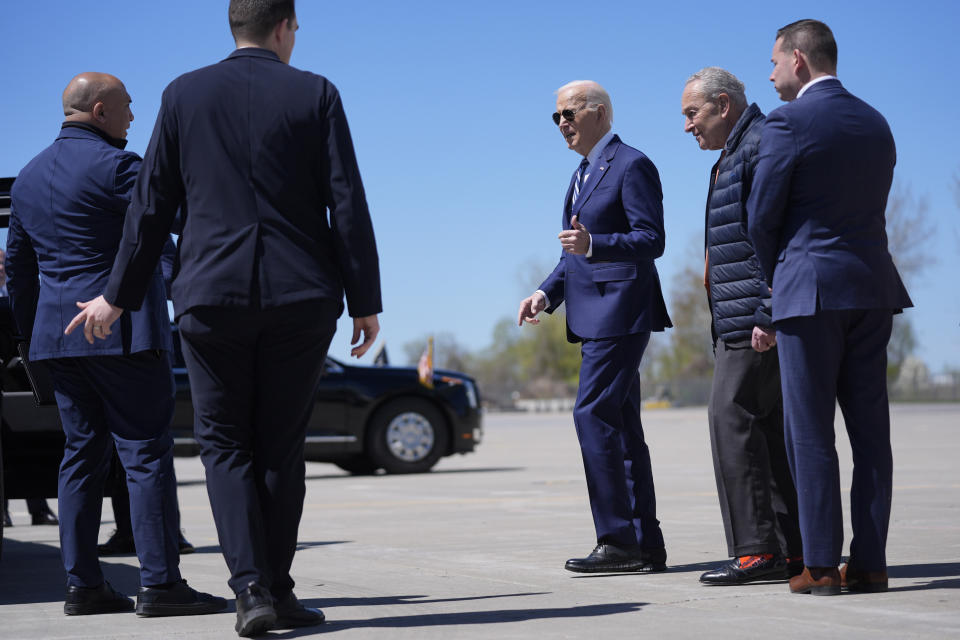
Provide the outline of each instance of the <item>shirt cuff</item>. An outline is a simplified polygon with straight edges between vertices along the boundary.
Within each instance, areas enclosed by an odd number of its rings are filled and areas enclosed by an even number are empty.
[[[586,258],[591,258],[592,256],[592,235],[588,233],[589,242],[588,249],[585,255]]]
[[[550,307],[550,302],[548,297],[545,292],[539,289],[534,292],[540,294],[543,296],[545,304],[545,309]]]

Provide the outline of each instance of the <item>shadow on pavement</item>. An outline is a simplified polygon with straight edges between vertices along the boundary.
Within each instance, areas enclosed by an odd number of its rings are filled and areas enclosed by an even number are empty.
[[[300,601],[306,606],[318,608],[352,606],[386,606],[406,604],[429,604],[514,597],[544,595],[549,595],[549,592],[528,592],[526,593],[500,594],[481,596],[471,596],[455,598],[436,598],[430,599],[425,595],[414,595],[365,597],[319,598]]]
[[[312,480],[354,478],[386,480],[386,479],[395,478],[403,474],[389,474],[382,472],[367,474],[351,474],[344,471],[327,474],[311,474],[306,476],[304,480]],[[525,467],[480,467],[476,468],[456,469],[434,469],[420,475],[437,475],[458,474],[525,471]]]
[[[448,469],[431,470],[426,474],[433,475],[458,474],[504,472],[515,472],[524,471],[527,467],[480,467],[476,468]],[[395,478],[398,474],[377,473],[373,474],[351,474],[345,471],[338,470],[327,473],[315,473],[306,475],[305,480],[342,479],[351,477],[358,478]],[[205,486],[205,479],[191,479],[177,480],[177,487]]]
[[[54,602],[63,601],[66,585],[66,580],[59,548],[51,545],[5,538],[2,564],[0,568],[0,605]],[[101,560],[101,566],[106,580],[120,592],[135,597],[139,586],[139,569],[135,566]]]
[[[526,467],[487,467],[481,468],[448,469],[432,470],[430,475],[455,474],[481,473],[494,472],[516,472],[526,470]]]
[[[351,543],[354,541],[338,540],[331,541],[298,541],[296,550],[299,551],[315,547],[332,545],[347,544]],[[215,548],[219,551],[219,547]]]
[[[888,574],[891,579],[915,579],[932,578],[929,582],[907,586],[890,587],[889,592],[895,592],[934,589],[960,589],[960,562],[949,562],[947,563],[937,563],[893,566],[888,566]]]
[[[347,544],[353,541],[336,540],[334,541],[299,541],[296,548],[299,551],[315,547],[331,545]],[[210,553],[219,554],[222,552],[220,545],[205,545],[203,546],[195,546],[193,553],[200,554],[206,554]],[[109,557],[136,557],[135,553],[127,554],[113,554]]]
[[[549,619],[580,618],[612,615],[637,611],[647,603],[612,603],[558,608],[535,608],[428,614],[419,614],[407,616],[392,616],[362,620],[329,620],[321,626],[269,634],[270,638],[293,638],[359,628],[404,628],[493,624]],[[306,605],[315,607],[318,600]]]
[[[890,578],[930,578],[953,577],[960,578],[960,562],[952,562],[948,563],[939,563],[888,566],[888,574]]]

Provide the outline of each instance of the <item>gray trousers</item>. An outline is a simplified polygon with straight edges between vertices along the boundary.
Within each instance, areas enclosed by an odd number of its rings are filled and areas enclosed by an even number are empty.
[[[715,368],[708,414],[712,453],[719,498],[729,557],[768,553],[781,553],[789,557],[803,555],[799,529],[796,491],[789,468],[784,444],[782,399],[777,348],[760,354],[751,348],[749,341],[728,344],[718,338],[714,344]]]

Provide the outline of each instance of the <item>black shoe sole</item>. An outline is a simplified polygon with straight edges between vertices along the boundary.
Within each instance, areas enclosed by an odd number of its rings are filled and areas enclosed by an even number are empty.
[[[649,573],[667,571],[667,565],[659,563],[653,564],[649,563],[640,565],[633,563],[615,564],[591,566],[586,566],[567,563],[564,569],[576,573]]]
[[[264,606],[256,607],[247,612],[242,623],[239,616],[235,626],[236,633],[242,637],[252,637],[263,634],[273,628],[277,620],[277,616],[273,607],[265,604]]]
[[[221,602],[201,602],[186,604],[172,604],[154,603],[141,605],[139,602],[136,607],[136,615],[142,617],[157,617],[180,616],[203,615],[215,613],[223,611],[227,608],[227,604],[225,600]]]
[[[782,569],[775,569],[768,572],[749,575],[734,576],[721,578],[716,580],[700,579],[700,583],[706,586],[738,586],[757,582],[772,581],[782,581],[789,578]]]
[[[64,614],[69,616],[86,615],[92,615],[114,613],[124,613],[134,611],[134,607],[132,602],[117,601],[115,602],[107,602],[92,604],[76,604],[64,603]]]
[[[882,584],[858,582],[847,586],[846,588],[849,593],[880,593],[887,592],[889,587],[886,583]]]
[[[791,593],[800,595],[801,594],[808,594],[818,596],[826,596],[841,595],[841,586],[817,586],[795,591],[791,589]]]
[[[657,563],[653,564],[647,564],[642,568],[637,571],[643,573],[662,572],[668,569],[667,565],[664,563]]]

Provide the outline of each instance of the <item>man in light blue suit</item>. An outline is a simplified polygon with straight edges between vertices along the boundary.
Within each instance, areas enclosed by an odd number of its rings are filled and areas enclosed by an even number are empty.
[[[558,236],[563,250],[558,265],[536,292],[521,302],[517,323],[537,324],[539,311],[553,312],[565,301],[568,340],[581,343],[582,359],[574,419],[582,453],[598,545],[588,557],[568,560],[566,569],[576,572],[645,572],[666,570],[666,553],[658,519],[650,458],[642,429],[639,366],[652,331],[661,331],[670,325],[654,260],[663,254],[665,241],[661,188],[656,167],[643,153],[623,143],[611,130],[612,106],[607,92],[595,82],[579,81],[560,87],[553,119],[570,148],[584,157],[571,179],[563,204],[562,231]]]
[[[749,233],[772,294],[772,309],[780,355],[787,453],[797,489],[805,571],[789,581],[792,592],[834,595],[844,586],[857,591],[884,591],[887,587],[885,548],[892,492],[892,460],[886,380],[886,351],[893,314],[912,305],[888,251],[884,214],[896,157],[893,138],[883,115],[845,90],[836,76],[837,47],[831,30],[820,21],[802,20],[779,29],[773,51],[771,80],[785,105],[768,114],[762,132],[754,186],[747,203]],[[853,535],[848,565],[838,572],[844,535],[834,425],[835,402],[840,404],[853,452],[854,466],[851,501]]]
[[[170,427],[174,406],[173,379],[167,353],[172,347],[163,278],[158,267],[152,272],[143,309],[125,315],[113,330],[99,325],[93,329],[102,340],[89,344],[81,334],[63,334],[78,302],[91,299],[106,285],[120,242],[131,191],[142,163],[139,155],[125,150],[127,129],[133,119],[128,92],[117,78],[103,73],[83,73],[74,78],[63,93],[64,122],[56,140],[27,164],[14,182],[7,248],[7,270],[12,308],[21,332],[30,341],[30,360],[44,361],[50,373],[66,439],[58,486],[61,549],[67,580],[64,612],[69,616],[134,610],[134,603],[105,582],[96,552],[104,486],[114,442],[125,470],[130,497],[134,538],[141,568],[136,611],[141,616],[189,615],[216,612],[226,607],[226,600],[194,591],[180,578],[178,548],[179,526]]]

